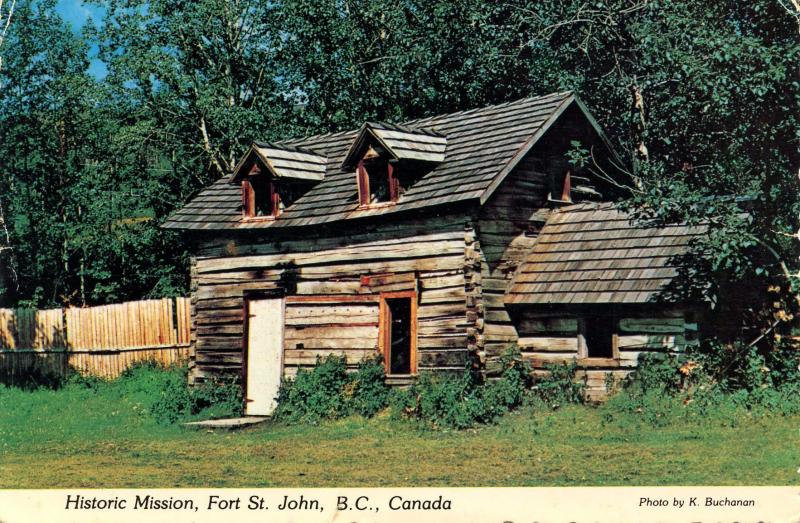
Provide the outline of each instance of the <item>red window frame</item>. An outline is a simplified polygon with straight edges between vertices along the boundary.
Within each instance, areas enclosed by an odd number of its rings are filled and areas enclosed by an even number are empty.
[[[242,179],[242,198],[243,218],[250,220],[258,220],[262,219],[266,220],[275,219],[280,213],[280,195],[273,180],[267,180],[265,185],[269,194],[268,196],[270,204],[270,213],[262,216],[256,216],[256,191],[250,177]]]
[[[371,196],[369,180],[369,175],[364,164],[363,158],[357,165],[357,182],[360,207],[367,207],[371,204],[370,200]],[[395,167],[391,162],[387,162],[387,170],[386,174],[389,192],[389,202],[375,202],[376,205],[390,203],[396,203],[399,196],[399,182],[395,174]]]
[[[562,188],[561,201],[565,201],[572,202],[571,193],[571,171],[567,170],[565,174]]]

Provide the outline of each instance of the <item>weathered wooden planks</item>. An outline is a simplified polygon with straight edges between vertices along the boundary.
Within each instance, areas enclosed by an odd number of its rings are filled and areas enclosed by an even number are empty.
[[[17,308],[19,309],[0,309],[0,349],[32,349],[61,348],[65,347],[65,331],[62,309],[37,310]]]
[[[614,373],[615,379],[619,379],[636,368],[640,355],[647,353],[675,354],[681,352],[689,343],[696,343],[697,324],[686,320],[682,309],[666,308],[657,312],[640,311],[626,316],[609,317],[607,321],[613,321],[616,332],[614,336],[614,358],[588,358],[582,348],[581,314],[597,314],[604,311],[593,308],[581,310],[563,307],[556,310],[529,310],[518,323],[521,336],[518,343],[524,357],[537,371],[541,371],[548,365],[576,362],[581,370],[580,379],[587,379],[587,392],[591,400],[603,400],[607,394],[604,376],[610,372]]]
[[[64,311],[66,322],[66,346],[75,349],[88,349],[92,350],[105,349],[185,345],[189,344],[190,301],[186,298],[165,298],[158,300],[147,300],[83,308],[69,308]]]
[[[297,368],[313,365],[317,357],[329,353],[344,355],[350,365],[377,354],[380,292],[417,291],[419,369],[463,367],[466,361],[464,260],[465,256],[464,225],[470,219],[460,212],[431,218],[412,217],[386,224],[370,225],[349,230],[321,231],[298,238],[277,234],[271,239],[237,237],[213,239],[198,246],[194,297],[197,302],[195,316],[197,339],[195,346],[193,376],[200,379],[241,368],[245,292],[283,289],[286,295],[284,318],[284,368],[286,376],[293,375]]]
[[[681,283],[677,280],[681,259],[689,252],[691,244],[703,233],[704,228],[681,225],[654,227],[638,222],[609,203],[586,203],[565,207],[554,212],[540,232],[540,237],[517,273],[506,297],[506,302],[512,304],[532,304],[565,303],[573,304],[634,303],[643,304],[657,302],[661,298],[673,295],[680,296]],[[673,296],[669,301],[676,303],[686,300]],[[675,290],[670,288],[677,283]]]
[[[530,234],[530,219],[541,213],[546,200],[549,181],[546,174],[539,169],[541,152],[535,149],[518,164],[481,210],[477,224],[477,236],[480,242],[475,246],[480,266],[479,279],[475,277],[477,309],[477,344],[482,349],[479,354],[491,370],[504,351],[517,342],[519,325],[513,324],[503,301],[506,288],[517,268],[536,241],[535,235]]]
[[[64,376],[71,367],[82,373],[109,378],[116,377],[133,363],[150,359],[166,366],[186,358],[190,337],[190,300],[186,298],[166,298],[93,307],[43,310],[21,309],[0,309],[0,381],[20,379],[26,373],[43,373]]]

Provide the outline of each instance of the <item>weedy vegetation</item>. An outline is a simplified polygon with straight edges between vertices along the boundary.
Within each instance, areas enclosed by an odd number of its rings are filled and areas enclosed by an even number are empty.
[[[762,379],[748,388],[735,388],[733,381],[715,380],[698,359],[643,357],[639,370],[619,386],[619,392],[603,405],[584,404],[582,383],[576,381],[576,365],[553,366],[550,376],[533,380],[518,353],[505,355],[501,377],[483,384],[472,375],[423,377],[407,390],[389,390],[384,384],[381,360],[368,360],[349,373],[342,358],[330,357],[282,384],[276,418],[254,428],[234,432],[187,429],[180,421],[241,414],[241,396],[236,382],[207,383],[190,389],[186,384],[186,368],[139,365],[113,381],[74,377],[57,387],[0,387],[0,488],[256,486],[409,486],[644,485],[695,484],[745,485],[794,484],[799,455],[793,442],[800,424],[800,395],[795,381],[779,381],[756,355],[742,359],[741,372],[758,372]],[[745,448],[759,448],[758,452],[733,452]]]

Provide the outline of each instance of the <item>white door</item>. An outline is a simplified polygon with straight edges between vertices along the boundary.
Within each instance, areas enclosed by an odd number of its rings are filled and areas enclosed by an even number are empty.
[[[283,299],[279,298],[251,299],[248,304],[249,318],[248,328],[245,415],[270,415],[274,411],[282,373],[283,331]]]

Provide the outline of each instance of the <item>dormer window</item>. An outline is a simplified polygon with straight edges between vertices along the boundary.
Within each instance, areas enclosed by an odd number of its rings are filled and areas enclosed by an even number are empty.
[[[279,192],[276,189],[275,182],[255,169],[255,173],[251,174],[242,180],[243,214],[245,218],[272,218],[277,217],[281,210],[281,200]]]
[[[242,201],[243,219],[274,219],[291,207],[294,202],[324,177],[327,161],[325,157],[310,151],[293,147],[259,143],[254,143],[236,167],[230,183],[240,183],[242,190]]]
[[[359,208],[363,208],[378,204],[390,204],[398,201],[405,190],[412,184],[415,179],[434,168],[436,164],[444,161],[447,141],[445,137],[431,130],[415,129],[383,123],[366,123],[362,128],[348,151],[342,164],[342,169],[354,171],[357,184]]]
[[[397,201],[400,191],[400,186],[395,170],[395,164],[384,157],[363,158],[357,165],[357,176],[359,195],[359,204],[363,207],[377,203],[392,203]]]

